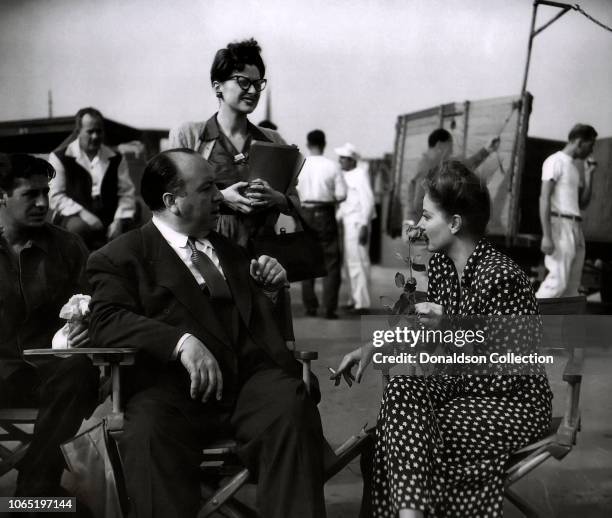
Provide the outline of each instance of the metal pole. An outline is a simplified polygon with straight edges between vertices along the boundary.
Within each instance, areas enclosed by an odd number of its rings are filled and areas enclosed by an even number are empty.
[[[530,64],[534,33],[535,26],[537,13],[537,9],[539,4],[538,0],[536,0],[533,5],[532,17],[529,36],[528,46],[526,62],[520,96],[522,99],[525,92],[527,83],[528,75]]]

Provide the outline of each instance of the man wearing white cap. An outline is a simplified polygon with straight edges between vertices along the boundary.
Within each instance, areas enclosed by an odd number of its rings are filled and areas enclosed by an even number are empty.
[[[339,157],[340,165],[344,173],[348,189],[346,200],[340,204],[336,218],[341,222],[343,229],[344,256],[349,278],[351,298],[354,305],[354,311],[361,314],[366,312],[370,305],[369,283],[370,279],[370,264],[368,248],[370,225],[374,209],[374,199],[367,171],[357,166],[358,154],[354,146],[348,142],[341,147],[334,150]]]

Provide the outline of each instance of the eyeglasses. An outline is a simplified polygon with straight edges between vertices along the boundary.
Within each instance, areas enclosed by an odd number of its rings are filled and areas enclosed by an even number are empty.
[[[256,92],[260,92],[264,90],[267,83],[267,79],[263,78],[262,79],[250,80],[248,77],[236,75],[228,78],[228,80],[235,79],[238,85],[243,91],[247,91],[250,89],[251,85],[255,88]]]

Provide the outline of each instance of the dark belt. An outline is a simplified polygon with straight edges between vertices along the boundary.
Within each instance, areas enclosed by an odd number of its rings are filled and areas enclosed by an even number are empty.
[[[566,214],[562,214],[552,211],[550,213],[551,216],[569,219],[577,222],[581,222],[583,217],[579,216]]]
[[[332,202],[302,202],[301,205],[302,209],[311,210],[335,210],[336,203]]]

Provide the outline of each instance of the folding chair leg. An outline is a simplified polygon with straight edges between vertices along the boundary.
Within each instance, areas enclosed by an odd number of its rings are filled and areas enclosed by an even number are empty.
[[[28,449],[29,443],[25,444],[19,444],[15,449],[11,450],[0,445],[0,476],[2,476],[10,471],[15,468],[18,463],[24,456]]]
[[[507,499],[523,514],[525,518],[539,518],[538,513],[523,499],[515,492],[509,488],[505,488],[504,494]]]
[[[245,468],[238,473],[226,484],[209,498],[199,512],[196,518],[205,518],[211,515],[215,511],[225,504],[234,494],[239,489],[249,480],[250,476],[249,470]],[[239,514],[238,517],[242,518],[245,516]]]

